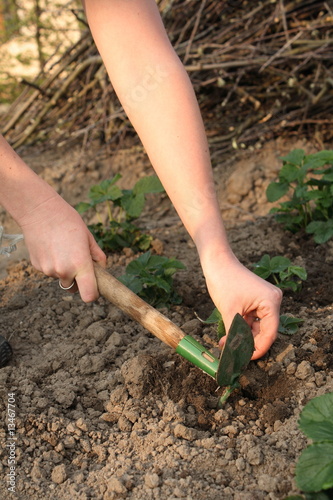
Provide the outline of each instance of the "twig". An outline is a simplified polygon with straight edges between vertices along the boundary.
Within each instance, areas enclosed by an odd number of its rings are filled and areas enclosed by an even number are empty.
[[[185,64],[188,59],[191,49],[194,37],[195,37],[200,21],[204,7],[206,6],[206,1],[208,0],[202,0],[201,3],[200,7],[197,14],[195,23],[189,40],[186,50],[183,63]]]

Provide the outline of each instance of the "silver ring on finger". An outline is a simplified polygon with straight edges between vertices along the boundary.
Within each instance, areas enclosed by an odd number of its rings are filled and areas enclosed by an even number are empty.
[[[63,286],[60,280],[59,281],[59,285],[62,290],[70,290],[75,284],[75,282],[76,284],[75,279],[70,286],[66,287]]]

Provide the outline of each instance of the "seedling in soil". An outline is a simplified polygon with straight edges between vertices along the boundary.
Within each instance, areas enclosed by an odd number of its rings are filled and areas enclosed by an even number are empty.
[[[148,249],[153,238],[149,235],[141,233],[140,229],[131,222],[141,215],[145,202],[147,193],[162,193],[164,189],[158,178],[154,175],[145,177],[139,180],[135,185],[132,190],[121,190],[117,184],[122,175],[118,174],[111,179],[105,180],[98,184],[91,187],[88,195],[90,199],[89,203],[82,202],[75,206],[80,215],[91,209],[95,210],[101,222],[88,226],[96,240],[103,250],[116,251],[126,247],[131,248],[136,251],[143,251]],[[107,225],[103,225],[101,208],[107,207],[108,221]]]
[[[291,335],[297,333],[299,325],[304,322],[302,319],[287,315],[280,315],[278,331],[280,334]],[[217,324],[217,332],[218,340],[220,340],[226,333],[223,320],[220,312],[215,308],[209,317],[203,322],[206,324]]]
[[[296,333],[297,333],[299,326],[304,321],[302,319],[286,315],[282,315],[281,314],[279,323],[278,332],[287,335],[292,335]]]
[[[282,223],[286,229],[296,232],[302,229],[313,235],[316,243],[321,244],[333,237],[333,151],[323,151],[307,156],[302,149],[295,149],[286,156],[282,157],[283,165],[279,173],[278,181],[270,183],[266,192],[268,201],[275,202],[287,195],[287,200],[280,203],[278,207],[273,208],[270,212],[275,214],[277,221]]]
[[[220,374],[217,381],[220,386],[226,387],[225,391],[219,399],[218,406],[222,407],[234,389],[240,388],[239,378],[251,359],[254,349],[254,341],[251,329],[242,317],[238,314],[235,318],[226,340],[219,363],[219,367],[217,371]],[[280,316],[279,332],[285,334],[292,335],[298,330],[298,326],[303,320],[285,315]],[[209,317],[203,322],[206,324],[217,324],[217,335],[219,341],[226,333],[224,323],[220,312],[215,308]]]
[[[240,387],[239,378],[251,359],[254,349],[254,341],[251,329],[241,316],[237,313],[230,329],[220,358],[218,372],[220,374],[217,381],[220,386],[226,388],[219,400],[218,406],[222,407],[232,392],[236,389]],[[226,334],[225,326],[220,312],[215,308],[210,316],[203,322],[206,324],[217,324],[218,341]]]
[[[290,289],[295,292],[301,289],[301,281],[307,280],[307,271],[302,267],[293,265],[288,258],[280,256],[271,257],[266,253],[260,260],[252,266],[255,274],[266,280],[270,281],[280,288],[283,289]]]
[[[310,496],[306,495],[306,498],[325,498],[325,490],[327,493],[327,498],[332,498],[333,478],[333,423],[332,419],[333,411],[333,393],[327,393],[311,400],[302,410],[299,421],[299,426],[306,436],[313,441],[302,453],[299,458],[296,468],[296,482],[298,487],[305,492],[320,492],[324,489],[322,496]]]
[[[150,251],[147,251],[138,258],[129,263],[126,269],[126,274],[122,275],[119,279],[122,283],[144,300],[156,308],[169,307],[173,304],[180,304],[182,300],[180,296],[174,289],[173,276],[177,271],[185,269],[184,264],[173,258],[168,258],[164,256],[152,255]]]

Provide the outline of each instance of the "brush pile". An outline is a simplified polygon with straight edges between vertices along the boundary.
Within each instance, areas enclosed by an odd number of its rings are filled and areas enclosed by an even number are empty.
[[[174,47],[189,73],[198,97],[214,157],[237,147],[247,147],[283,134],[312,137],[317,134],[319,141],[327,141],[332,137],[333,109],[333,15],[328,2],[315,0],[264,0],[260,2],[249,0],[160,0],[158,4],[166,29]],[[72,147],[77,142],[87,149],[91,141],[97,138],[109,148],[135,134],[114,92],[89,31],[85,31],[78,42],[59,58],[45,74],[41,74],[32,82],[23,82],[23,91],[0,122],[1,131],[15,148],[38,142],[41,147],[64,146]]]

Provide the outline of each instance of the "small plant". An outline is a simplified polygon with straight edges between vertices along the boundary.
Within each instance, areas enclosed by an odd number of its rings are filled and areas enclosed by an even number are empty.
[[[296,483],[300,490],[306,492],[305,498],[327,499],[332,498],[333,478],[333,423],[332,419],[333,411],[333,393],[328,393],[317,397],[308,402],[301,412],[299,422],[299,426],[306,436],[313,441],[301,454],[296,466]],[[322,491],[322,496],[317,493]]]
[[[163,307],[169,307],[173,304],[180,304],[182,299],[176,292],[173,287],[173,275],[179,270],[185,269],[184,264],[173,258],[168,258],[163,256],[151,255],[150,251],[147,251],[138,258],[129,263],[126,269],[126,274],[121,276],[119,280],[144,300],[153,306],[158,308]]]
[[[278,332],[287,335],[292,335],[296,333],[297,333],[299,325],[304,322],[303,321],[302,319],[286,315],[281,315],[280,318],[279,323]]]
[[[147,250],[149,247],[153,238],[149,235],[141,233],[140,229],[131,222],[139,217],[144,207],[146,194],[151,193],[159,193],[165,191],[158,178],[154,175],[140,179],[131,190],[122,190],[116,184],[122,175],[118,174],[111,179],[105,180],[99,184],[92,186],[88,194],[90,201],[89,203],[82,202],[76,205],[76,210],[81,214],[90,209],[94,209],[100,218],[100,222],[88,226],[96,240],[103,250],[116,251],[128,246],[134,250]],[[99,210],[101,206],[106,207],[108,215],[108,224],[106,227],[102,221],[102,216]]]
[[[278,332],[287,335],[293,335],[298,331],[298,327],[303,321],[302,319],[290,316],[285,315],[281,315],[279,322]],[[224,322],[220,313],[216,307],[211,314],[207,319],[203,321],[206,324],[217,324],[217,335],[219,341],[226,333]]]
[[[306,270],[302,267],[293,265],[289,259],[281,256],[276,256],[271,259],[267,253],[257,263],[253,264],[254,273],[266,280],[272,281],[277,286],[282,289],[290,289],[293,291],[298,291],[301,286],[301,281],[307,279],[307,275]]]
[[[270,212],[276,214],[276,220],[282,223],[286,229],[296,232],[303,228],[307,233],[313,234],[316,243],[321,244],[333,237],[333,151],[323,151],[307,156],[302,149],[295,149],[286,156],[282,157],[283,165],[279,173],[279,181],[270,183],[266,192],[268,201],[275,202],[289,194],[289,199],[280,203],[279,207],[273,208]]]
[[[226,334],[226,331],[224,323],[221,314],[217,308],[214,308],[214,309],[210,315],[207,319],[203,321],[203,323],[208,324],[217,324],[217,335],[219,341],[223,336],[227,335]]]

